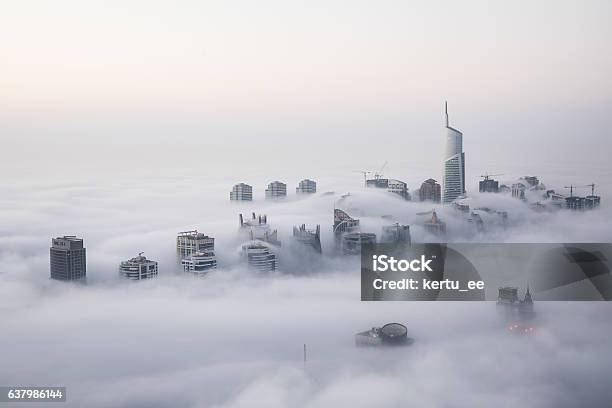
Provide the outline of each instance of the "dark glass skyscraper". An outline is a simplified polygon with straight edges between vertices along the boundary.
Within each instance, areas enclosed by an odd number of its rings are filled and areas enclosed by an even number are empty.
[[[74,236],[64,236],[52,239],[52,245],[50,249],[50,273],[52,279],[67,281],[86,279],[86,250],[83,246],[83,240]]]

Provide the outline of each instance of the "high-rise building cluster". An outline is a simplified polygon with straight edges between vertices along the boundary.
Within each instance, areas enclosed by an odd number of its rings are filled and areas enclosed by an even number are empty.
[[[471,208],[461,199],[465,194],[465,154],[463,150],[463,133],[449,125],[448,107],[445,103],[445,149],[442,185],[432,178],[426,179],[414,193],[414,199],[423,202],[450,204],[476,232],[484,232],[484,221],[481,214],[487,213],[487,223],[492,222],[506,227],[509,213],[489,208]],[[600,206],[601,198],[595,194],[595,183],[584,186],[568,185],[569,196],[547,189],[536,176],[523,176],[509,187],[492,178],[501,174],[485,174],[479,184],[479,193],[510,193],[513,197],[526,201],[533,210],[540,211],[551,208],[558,209],[581,210],[594,209]],[[239,230],[244,243],[240,247],[240,253],[246,264],[260,272],[278,270],[278,250],[281,245],[277,230],[271,228],[266,215],[257,215],[253,212],[250,218],[246,219],[239,213]],[[176,239],[177,263],[184,272],[196,276],[204,276],[218,267],[215,252],[215,239],[196,230],[178,232]],[[50,253],[50,274],[52,279],[66,281],[85,281],[87,273],[86,251],[82,239],[71,235],[52,238]],[[337,250],[343,254],[360,254],[362,246],[377,243],[377,233],[362,231],[359,219],[351,217],[345,210],[334,208],[332,230]],[[140,254],[119,264],[119,276],[131,280],[143,280],[158,277],[158,263]],[[365,187],[385,190],[404,200],[412,200],[407,184],[401,180],[381,177],[385,163],[371,180],[367,178],[368,171],[363,171]],[[320,225],[308,230],[305,224],[293,227],[293,242],[322,254]],[[410,226],[397,223],[382,226],[380,242],[395,244],[411,244]],[[446,224],[434,210],[416,214],[432,216],[422,223],[423,229],[431,235],[442,237],[446,235]],[[231,201],[253,201],[253,187],[244,183],[233,185],[230,195]],[[280,181],[272,181],[265,190],[266,200],[275,200],[287,197],[287,185]],[[308,195],[317,193],[317,183],[310,179],[302,179],[296,187],[296,195]],[[574,195],[575,190],[587,187],[591,188],[591,194],[586,196]],[[340,203],[349,193],[335,203]]]
[[[253,201],[253,186],[244,183],[240,183],[233,186],[230,192],[230,201]],[[265,190],[265,199],[270,200],[281,199],[287,197],[287,185],[280,181],[274,181],[269,183]],[[317,184],[314,180],[308,179],[304,179],[299,182],[296,188],[296,194],[301,195],[317,193]]]

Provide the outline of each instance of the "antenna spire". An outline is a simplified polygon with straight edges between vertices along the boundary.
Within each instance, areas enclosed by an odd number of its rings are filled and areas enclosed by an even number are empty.
[[[448,111],[447,106],[447,101],[445,101],[445,115],[446,127],[450,126],[449,125]]]

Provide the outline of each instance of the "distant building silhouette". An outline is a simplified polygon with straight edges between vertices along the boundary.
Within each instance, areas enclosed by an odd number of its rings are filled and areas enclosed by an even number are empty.
[[[195,252],[209,250],[214,250],[214,238],[206,235],[195,230],[189,231],[180,232],[177,236],[177,253],[181,259],[188,257]]]
[[[419,192],[419,201],[429,201],[437,203],[441,203],[441,185],[435,180],[430,178],[424,181],[421,185]]]
[[[358,230],[359,226],[359,219],[354,219],[350,216],[344,211],[340,209],[334,208],[334,217],[333,232],[337,243],[339,243],[343,234],[349,232],[353,232]]]
[[[239,214],[239,221],[240,231],[248,233],[249,240],[260,240],[279,247],[281,243],[278,239],[278,234],[277,230],[271,230],[271,229],[267,222],[267,215],[261,215],[257,216],[253,212],[251,220],[245,220],[242,214]]]
[[[406,244],[410,244],[411,242],[410,228],[409,225],[401,225],[397,223],[393,225],[382,226],[382,230],[381,243],[400,244],[398,243]]]
[[[317,189],[317,183],[314,181],[309,179],[305,179],[301,181],[300,181],[297,187],[296,188],[296,193],[299,194],[311,194],[316,193]]]
[[[410,193],[409,195],[407,184],[404,182],[396,179],[392,179],[382,178],[377,177],[377,178],[366,180],[366,187],[371,188],[376,188],[385,189],[389,192],[396,194],[406,200],[410,200],[411,198]]]
[[[214,251],[211,250],[195,251],[187,257],[183,259],[181,263],[183,267],[184,272],[190,273],[196,276],[204,276],[209,272],[217,268],[217,263]]]
[[[277,266],[277,262],[276,255],[270,250],[269,246],[260,241],[255,240],[242,245],[242,255],[250,269],[260,272],[270,272],[276,270]]]
[[[479,182],[479,192],[484,193],[484,192],[497,193],[499,192],[499,182],[495,180],[488,177],[485,177],[485,179]]]
[[[433,211],[431,219],[424,223],[424,227],[426,231],[434,235],[441,236],[446,234],[446,223],[442,221],[438,218],[437,213]]]
[[[512,197],[517,198],[522,200],[526,200],[525,193],[527,187],[524,183],[518,182],[520,183],[516,183],[512,184],[511,190],[512,194]]]
[[[83,240],[74,236],[65,236],[52,239],[52,245],[50,249],[50,276],[52,279],[65,281],[82,280],[86,279],[86,250],[83,245]]]
[[[445,203],[450,203],[465,193],[465,156],[462,143],[463,135],[460,131],[449,126],[449,122],[447,104],[445,104],[445,119],[446,147],[444,159],[443,201]]]
[[[139,255],[121,263],[119,269],[119,273],[122,278],[133,280],[139,280],[155,278],[158,276],[158,263],[155,261],[149,260],[139,252]]]
[[[343,254],[350,255],[357,255],[361,253],[361,245],[372,245],[376,244],[376,235],[373,233],[350,232],[342,235],[342,244],[341,249]]]
[[[287,196],[287,191],[286,184],[279,181],[274,181],[270,183],[265,191],[265,195],[266,199],[274,199],[283,198]]]
[[[320,225],[317,225],[315,230],[307,230],[305,224],[302,224],[299,228],[294,226],[293,229],[293,236],[296,241],[302,244],[312,247],[316,252],[321,253],[322,251],[320,236]]]
[[[230,193],[230,201],[252,201],[253,197],[253,192],[251,186],[244,183],[240,183],[235,185]]]

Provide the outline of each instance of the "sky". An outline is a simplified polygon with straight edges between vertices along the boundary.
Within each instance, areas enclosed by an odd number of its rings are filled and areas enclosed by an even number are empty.
[[[98,178],[110,173],[123,176],[147,167],[149,171],[178,174],[209,170],[239,175],[260,170],[275,171],[289,167],[311,172],[312,166],[340,174],[355,169],[377,170],[386,159],[399,178],[427,172],[436,179],[441,176],[443,105],[448,99],[451,125],[464,132],[468,178],[473,182],[481,174],[553,171],[568,177],[584,171],[579,184],[599,182],[612,172],[607,159],[610,148],[612,71],[610,15],[612,7],[608,1],[469,2],[335,1],[293,2],[125,1],[23,1],[4,6],[0,22],[0,37],[5,39],[0,57],[0,136],[3,142],[1,170],[11,179],[52,177],[78,164],[83,179]],[[152,166],[134,166],[130,160],[137,150]]]

